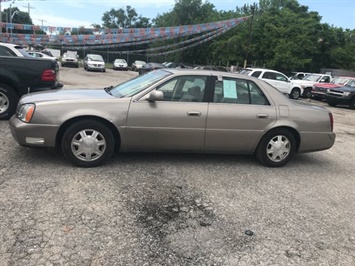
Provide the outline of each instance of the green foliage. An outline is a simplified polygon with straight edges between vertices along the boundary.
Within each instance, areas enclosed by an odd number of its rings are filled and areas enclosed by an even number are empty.
[[[32,20],[27,12],[23,12],[21,11],[16,7],[12,7],[10,13],[10,8],[6,9],[3,10],[2,15],[2,22],[10,22],[10,17],[12,17],[12,23],[19,24],[28,24],[33,25],[33,24]],[[22,34],[29,33],[33,33],[33,31],[25,30],[21,30],[13,29],[12,32],[15,33],[24,33]],[[5,29],[2,30],[5,31]]]
[[[110,28],[132,28],[145,27],[149,27],[151,26],[150,21],[149,19],[145,17],[139,16],[138,15],[134,8],[130,6],[126,6],[126,10],[120,8],[120,9],[116,10],[112,8],[111,10],[104,13],[102,17],[103,25],[103,27]]]

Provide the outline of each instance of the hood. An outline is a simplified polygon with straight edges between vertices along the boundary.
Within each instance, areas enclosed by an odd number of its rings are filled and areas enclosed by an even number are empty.
[[[343,87],[343,85],[342,84],[326,83],[318,83],[314,84],[315,87],[322,88],[332,88]]]
[[[27,94],[22,97],[20,102],[23,103],[37,102],[60,101],[67,101],[76,100],[74,101],[82,100],[84,101],[90,99],[94,100],[103,99],[109,99],[116,98],[106,92],[103,88],[99,89],[95,89],[63,90],[64,89],[46,91]]]
[[[290,81],[294,84],[303,85],[312,85],[316,83],[317,82],[312,81],[302,80],[294,80]]]
[[[342,86],[343,87],[332,88],[336,91],[345,92],[355,92],[355,87],[346,86]]]

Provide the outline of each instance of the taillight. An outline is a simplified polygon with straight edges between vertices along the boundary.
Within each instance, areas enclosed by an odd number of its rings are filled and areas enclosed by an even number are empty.
[[[42,81],[53,82],[51,81],[56,81],[56,72],[53,70],[45,70],[44,72],[43,70],[42,77]]]
[[[329,116],[331,125],[331,132],[333,132],[334,119],[332,114],[333,113],[329,112]]]

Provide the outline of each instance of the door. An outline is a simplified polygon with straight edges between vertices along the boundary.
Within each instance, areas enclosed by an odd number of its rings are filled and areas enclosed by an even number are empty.
[[[256,146],[258,141],[265,130],[275,123],[276,119],[276,111],[275,107],[271,105],[267,98],[262,91],[254,82],[247,80],[232,78],[225,78],[216,80],[213,101],[209,105],[207,122],[206,127],[206,139],[205,148],[206,152],[241,153],[251,153]]]
[[[208,106],[208,103],[204,101],[204,97],[207,80],[207,76],[177,76],[155,89],[164,92],[164,101],[148,102],[146,96],[131,103],[129,110],[127,124],[127,149],[132,150],[182,151],[197,152],[203,151],[204,145],[204,139]]]

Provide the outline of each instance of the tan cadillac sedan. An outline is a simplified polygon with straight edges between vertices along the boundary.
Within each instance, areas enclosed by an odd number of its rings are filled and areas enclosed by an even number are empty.
[[[318,151],[331,148],[335,141],[332,113],[327,109],[289,99],[272,86],[259,79],[252,77],[230,73],[205,70],[171,70],[164,69],[150,72],[113,87],[91,90],[60,90],[29,94],[21,98],[16,114],[10,120],[11,131],[14,138],[20,145],[42,147],[60,147],[67,160],[75,165],[83,167],[92,167],[101,165],[111,157],[115,150],[122,152],[137,151],[214,153],[253,154],[264,165],[276,167],[286,164],[295,153]]]

